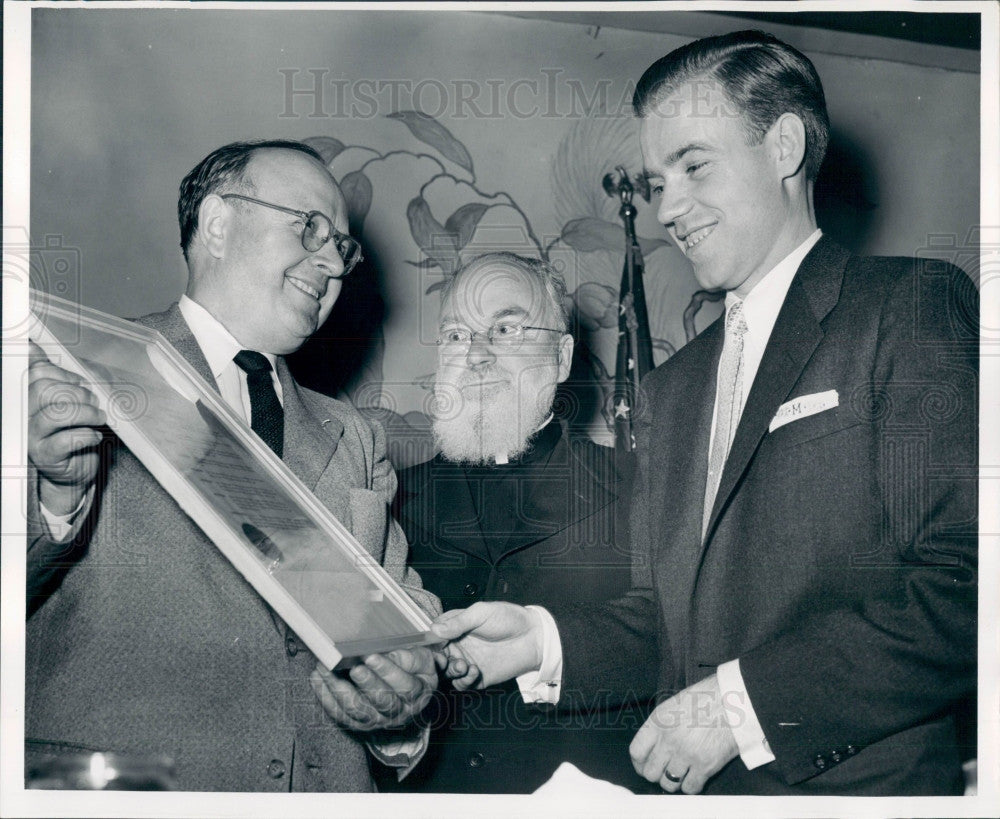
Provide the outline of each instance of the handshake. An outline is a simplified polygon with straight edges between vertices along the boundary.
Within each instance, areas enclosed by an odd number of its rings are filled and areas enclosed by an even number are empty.
[[[437,685],[437,668],[460,690],[486,688],[541,668],[544,639],[543,617],[538,611],[505,602],[488,602],[446,612],[433,623],[432,633],[444,643],[432,651],[423,647],[368,657],[349,672],[356,690],[318,666],[313,676],[313,687],[327,711],[345,727],[355,730],[402,726],[419,713],[429,701]],[[635,772],[669,792],[700,793],[708,780],[739,754],[736,740],[723,713],[724,701],[717,677],[713,674],[658,704],[638,732],[628,749]],[[363,703],[352,698],[345,709],[344,695],[365,696]],[[335,689],[326,687],[330,680],[342,687]]]
[[[536,611],[508,603],[474,603],[469,609],[457,609],[443,613],[432,626],[432,633],[446,642],[444,648],[437,653],[436,659],[443,672],[457,689],[485,688],[538,669],[542,663],[543,629],[541,615]]]

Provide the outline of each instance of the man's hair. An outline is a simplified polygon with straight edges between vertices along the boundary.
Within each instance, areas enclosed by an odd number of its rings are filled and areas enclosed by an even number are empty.
[[[449,296],[460,276],[473,267],[488,265],[504,265],[516,268],[535,278],[542,288],[557,326],[553,328],[565,333],[569,331],[569,317],[565,304],[567,293],[564,281],[548,262],[504,251],[486,253],[472,258],[460,266],[446,282],[441,294],[442,303]]]
[[[299,151],[323,163],[319,153],[304,143],[291,140],[261,140],[257,141],[235,142],[216,149],[197,164],[181,182],[178,203],[178,216],[181,238],[180,244],[186,261],[191,242],[197,229],[200,205],[206,196],[220,190],[251,191],[253,186],[245,174],[250,158],[255,151],[271,148]]]
[[[829,139],[829,121],[821,81],[811,61],[798,51],[766,32],[749,30],[700,39],[674,50],[651,65],[640,78],[633,97],[633,108],[639,118],[646,116],[652,108],[686,81],[704,78],[719,82],[728,98],[738,108],[749,145],[759,145],[768,130],[780,116],[786,112],[796,114],[804,123],[806,134],[805,170],[807,179],[814,180],[822,163]]]

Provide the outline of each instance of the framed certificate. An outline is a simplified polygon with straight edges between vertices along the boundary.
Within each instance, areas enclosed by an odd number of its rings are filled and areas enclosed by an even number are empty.
[[[56,365],[79,375],[96,396],[114,432],[255,589],[326,667],[331,669],[360,655],[433,642],[428,633],[430,620],[348,531],[159,333],[136,324],[33,290],[31,337]]]

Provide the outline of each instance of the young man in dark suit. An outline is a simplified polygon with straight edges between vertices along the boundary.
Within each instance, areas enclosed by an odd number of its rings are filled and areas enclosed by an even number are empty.
[[[173,759],[178,789],[236,791],[361,791],[373,788],[362,730],[387,729],[370,750],[395,766],[406,767],[418,758],[427,737],[393,732],[426,703],[438,680],[427,648],[369,657],[344,679],[319,666],[310,653],[125,447],[101,448],[103,415],[79,380],[38,354],[30,364],[28,582],[25,725],[27,766],[52,757],[87,750]],[[388,570],[430,613],[439,609],[405,565],[406,545],[402,532],[387,516],[397,481],[385,455],[385,436],[347,404],[297,386],[283,360],[323,324],[361,250],[347,232],[346,206],[338,186],[315,151],[298,142],[228,144],[203,159],[183,181],[178,205],[182,248],[190,271],[187,293],[167,311],[139,320],[162,333]],[[187,430],[163,430],[164,440],[182,445]]]
[[[702,287],[726,291],[726,315],[645,379],[646,411],[638,438],[639,474],[630,523],[634,557],[646,573],[627,598],[602,606],[552,608],[554,623],[538,612],[495,604],[445,616],[438,633],[461,642],[489,681],[535,669],[574,688],[628,690],[644,648],[656,644],[661,703],[633,739],[630,753],[637,772],[672,793],[899,795],[961,793],[963,785],[952,710],[975,687],[977,586],[977,406],[978,294],[965,273],[949,265],[902,258],[859,258],[822,235],[815,222],[813,187],[830,131],[821,84],[812,63],[797,51],[762,32],[740,32],[692,42],[653,64],[639,81],[634,100],[646,169],[659,200],[658,218],[691,262]]]
[[[624,485],[614,467],[613,451],[575,434],[553,414],[557,388],[569,375],[574,340],[569,331],[563,282],[546,263],[510,253],[489,253],[471,260],[450,279],[441,300],[433,430],[439,453],[434,459],[401,471],[396,513],[409,541],[411,564],[446,608],[462,608],[479,599],[550,605],[608,600],[627,591],[631,582],[626,528],[618,501]],[[511,683],[483,692],[443,692],[422,715],[433,728],[428,753],[401,788],[426,792],[529,793],[547,781],[562,761],[570,761],[589,774],[642,790],[648,787],[629,764],[626,748],[649,708],[610,709],[602,698],[578,702],[587,713],[559,713],[549,705],[524,703],[516,685]]]

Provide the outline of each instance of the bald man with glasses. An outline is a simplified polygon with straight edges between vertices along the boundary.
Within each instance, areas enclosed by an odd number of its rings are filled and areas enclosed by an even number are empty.
[[[92,751],[165,756],[173,760],[179,790],[246,791],[371,791],[368,754],[404,772],[419,759],[427,740],[410,722],[437,686],[432,654],[423,648],[371,656],[346,675],[333,675],[317,661],[130,453],[109,436],[96,401],[77,378],[49,362],[35,347],[30,367],[28,601],[25,722],[26,767],[67,754]],[[182,250],[190,273],[186,293],[169,310],[138,320],[161,333],[431,615],[440,607],[405,564],[407,542],[387,511],[397,486],[381,429],[364,420],[352,406],[296,385],[283,358],[298,349],[327,319],[346,277],[361,259],[360,244],[347,234],[347,210],[342,194],[318,154],[299,142],[275,141],[227,144],[201,161],[181,183],[178,207]]]

